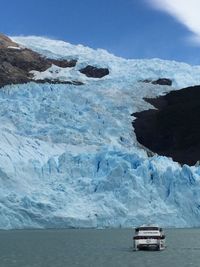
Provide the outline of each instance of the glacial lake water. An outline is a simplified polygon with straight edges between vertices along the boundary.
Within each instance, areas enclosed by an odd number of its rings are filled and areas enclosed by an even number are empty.
[[[134,231],[133,229],[117,229],[95,230],[91,229],[77,230],[28,230],[6,231],[0,231],[0,267],[90,267],[150,267],[154,266],[163,267],[200,267],[200,229],[173,229],[165,230],[166,235],[167,247],[164,251],[143,251],[133,252],[132,247],[132,238]]]

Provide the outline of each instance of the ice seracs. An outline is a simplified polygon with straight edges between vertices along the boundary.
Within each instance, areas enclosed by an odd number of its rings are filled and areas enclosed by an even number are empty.
[[[163,229],[156,225],[151,225],[147,226],[143,225],[145,226],[141,226],[135,229],[135,235],[133,238],[133,246],[135,251],[142,249],[150,249],[163,250],[165,247],[165,236],[163,232]]]

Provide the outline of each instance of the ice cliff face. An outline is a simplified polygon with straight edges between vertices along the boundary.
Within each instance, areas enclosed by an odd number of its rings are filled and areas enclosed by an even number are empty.
[[[21,228],[76,227],[119,227],[134,226],[145,223],[158,223],[164,226],[200,226],[200,167],[181,166],[168,158],[158,156],[148,157],[147,153],[137,142],[132,126],[132,113],[152,107],[142,97],[154,97],[179,88],[196,84],[200,84],[200,67],[192,67],[186,64],[155,59],[151,60],[127,60],[116,57],[103,50],[94,50],[79,45],[75,46],[64,42],[35,37],[13,37],[14,41],[22,45],[53,59],[77,59],[76,66],[69,68],[63,68],[53,65],[47,70],[43,72],[33,71],[34,79],[78,80],[85,84],[80,86],[65,84],[40,84],[32,82],[27,84],[21,85],[6,86],[0,90],[0,211],[0,229]],[[109,69],[109,75],[99,79],[90,78],[78,71],[88,65]],[[147,79],[158,79],[163,77],[171,79],[174,87],[147,84],[140,81]]]

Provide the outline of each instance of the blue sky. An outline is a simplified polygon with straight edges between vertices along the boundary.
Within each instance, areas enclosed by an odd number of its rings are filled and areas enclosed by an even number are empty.
[[[200,45],[190,42],[191,30],[180,20],[168,12],[160,8],[157,9],[150,5],[151,0],[27,0],[10,0],[8,1],[0,0],[1,7],[0,26],[0,32],[10,35],[40,35],[58,39],[62,39],[75,44],[80,43],[95,48],[103,48],[119,56],[130,58],[152,58],[156,57],[164,59],[170,59],[187,62],[193,64],[200,64]],[[164,0],[169,2],[172,0]]]

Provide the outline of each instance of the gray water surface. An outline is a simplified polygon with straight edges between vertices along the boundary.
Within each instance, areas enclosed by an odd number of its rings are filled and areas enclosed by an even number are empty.
[[[105,230],[29,230],[7,231],[0,231],[0,267],[72,267],[76,266],[81,267],[108,267],[155,267],[200,267],[200,229],[174,229],[166,230],[167,249],[163,251],[141,251],[133,252],[132,247],[132,242],[133,230],[127,229],[107,229]]]

